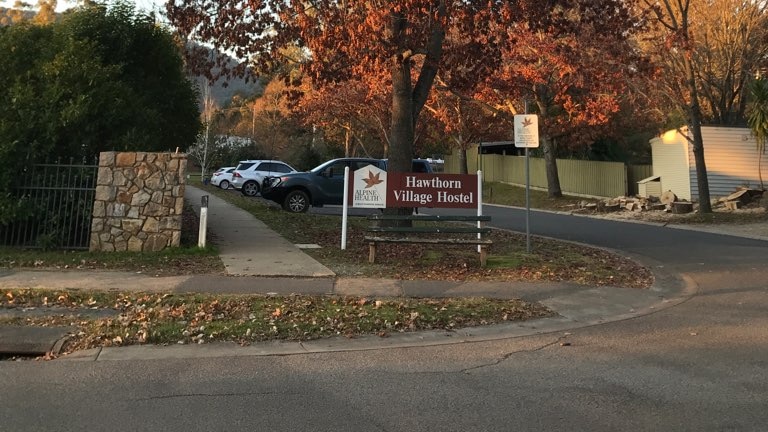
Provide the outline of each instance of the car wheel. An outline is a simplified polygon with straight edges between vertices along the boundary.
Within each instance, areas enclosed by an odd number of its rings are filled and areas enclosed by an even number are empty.
[[[229,189],[230,185],[230,183],[226,180],[222,180],[219,185],[220,188],[225,190]]]
[[[303,213],[307,211],[309,207],[309,196],[304,192],[300,190],[295,190],[288,193],[285,198],[283,204],[283,209],[289,212],[294,213]]]
[[[247,196],[252,197],[256,196],[259,192],[260,188],[257,182],[255,181],[248,181],[243,185],[242,189],[242,193]]]

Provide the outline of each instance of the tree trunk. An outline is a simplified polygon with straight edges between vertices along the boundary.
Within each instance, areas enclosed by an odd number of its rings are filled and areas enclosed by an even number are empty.
[[[399,172],[406,172],[410,170],[412,155],[412,143],[414,139],[413,108],[411,81],[411,67],[408,60],[395,62],[392,68],[392,77],[393,85],[392,108],[391,138],[388,170]]]
[[[690,115],[690,128],[692,135],[694,157],[696,168],[699,203],[699,213],[712,213],[707,171],[704,154],[702,131],[701,130],[701,112],[699,102],[695,76],[692,63],[688,57],[684,56],[683,58],[688,87],[690,94],[689,117]]]
[[[389,155],[387,167],[388,172],[407,172],[411,170],[414,135],[414,117],[413,90],[411,76],[411,59],[396,56],[392,60],[391,71],[393,91],[392,96],[392,112]],[[400,41],[407,25],[406,19],[399,14],[393,14],[391,23],[394,36],[396,41]],[[387,209],[386,213],[409,214],[413,212],[413,208],[397,208],[392,210]]]
[[[345,133],[345,157],[350,157],[351,155],[351,124],[350,126],[349,123],[344,127]]]
[[[560,185],[556,161],[555,145],[553,140],[545,136],[541,138],[541,144],[544,155],[546,175],[547,176],[548,196],[552,198],[562,197],[562,193]]]
[[[414,138],[414,117],[413,90],[411,76],[411,59],[402,54],[394,57],[391,61],[391,73],[393,90],[392,95],[392,114],[388,170],[395,172],[406,172],[410,170],[412,155],[412,145]],[[394,13],[391,19],[393,38],[396,44],[402,47],[402,52],[406,51],[403,45],[404,33],[407,27],[407,19],[400,14]]]
[[[415,85],[412,84],[412,51],[406,46],[406,33],[408,29],[408,20],[401,12],[392,12],[390,22],[391,42],[398,48],[398,52],[391,60],[392,92],[392,117],[389,152],[388,171],[399,172],[408,172],[412,170],[413,147],[415,135],[415,127],[418,116],[426,101],[437,73],[442,53],[442,44],[446,36],[440,20],[446,16],[445,0],[440,0],[437,5],[438,20],[434,25],[425,47],[426,55]],[[413,208],[400,208],[397,212],[401,214],[411,214]]]
[[[467,150],[465,146],[463,146],[459,148],[459,173],[462,174],[468,174]]]

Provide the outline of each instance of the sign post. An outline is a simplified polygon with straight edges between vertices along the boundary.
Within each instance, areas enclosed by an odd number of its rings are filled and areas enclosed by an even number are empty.
[[[345,250],[347,241],[348,214],[348,203],[349,197],[347,192],[349,188],[349,181],[350,177],[349,168],[347,165],[344,170],[344,191],[342,213],[342,225],[341,246],[341,250]]]
[[[483,201],[482,197],[483,189],[483,173],[480,169],[477,172],[477,192],[478,196],[477,203],[477,216],[479,217],[483,215],[482,208],[482,201]],[[482,228],[482,223],[478,219],[477,224],[477,228]],[[478,253],[481,253],[481,245],[478,245],[477,248]],[[480,233],[478,231],[477,237],[479,241],[482,238]]]
[[[342,209],[342,228],[341,249],[345,251],[347,240],[347,229],[348,209],[351,203],[351,207],[366,208],[386,208],[387,204],[387,173],[374,165],[368,165],[351,173],[349,166],[345,167],[344,182],[343,211]]]
[[[527,252],[531,253],[530,230],[530,187],[529,164],[529,148],[539,148],[538,117],[535,115],[514,115],[514,128],[515,146],[518,148],[525,148],[525,165],[526,187],[526,244]]]

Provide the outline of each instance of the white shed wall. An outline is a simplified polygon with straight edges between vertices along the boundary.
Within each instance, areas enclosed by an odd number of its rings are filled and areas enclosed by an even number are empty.
[[[744,128],[704,126],[702,130],[704,152],[711,198],[716,198],[729,195],[740,186],[759,187],[758,166],[758,155],[755,141],[749,129]],[[691,194],[692,198],[698,198],[698,189],[694,155],[690,144],[687,151]],[[768,181],[768,154],[764,154],[763,158],[762,169],[764,179]]]
[[[691,183],[689,173],[689,162],[686,138],[678,133],[676,130],[672,130],[657,138],[651,139],[653,175],[660,176],[662,192],[670,190],[680,199],[691,200]]]

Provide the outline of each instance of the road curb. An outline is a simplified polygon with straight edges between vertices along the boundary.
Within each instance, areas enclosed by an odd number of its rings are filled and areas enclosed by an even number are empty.
[[[625,311],[608,316],[597,316],[587,315],[583,318],[560,315],[532,320],[458,329],[452,331],[438,330],[390,334],[386,337],[367,335],[351,338],[341,336],[302,342],[271,341],[242,346],[235,343],[223,342],[196,345],[191,344],[161,346],[151,345],[136,345],[121,347],[103,347],[74,353],[60,358],[64,361],[107,361],[162,360],[196,358],[303,355],[307,354],[417,348],[458,344],[475,343],[551,334],[633,319],[657,313],[684,303],[697,293],[698,287],[691,277],[684,275],[665,274],[661,271],[661,282],[643,291],[645,302],[627,306]],[[579,292],[602,297],[609,303],[611,291],[623,290],[626,295],[638,289],[620,289],[612,287],[587,288]],[[552,299],[561,300],[566,296],[559,296]]]

